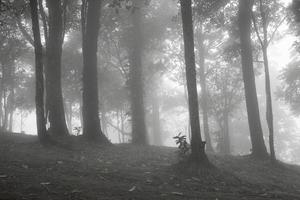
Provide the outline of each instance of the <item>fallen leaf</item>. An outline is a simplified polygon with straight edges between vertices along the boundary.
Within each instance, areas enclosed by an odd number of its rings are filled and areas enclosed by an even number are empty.
[[[136,186],[134,186],[127,191],[131,192],[134,191],[136,188]]]
[[[9,176],[2,174],[4,175],[0,175],[0,178],[7,178]]]
[[[183,196],[183,193],[179,192],[171,192],[171,194],[182,196]]]
[[[43,182],[39,184],[43,185],[50,185],[52,183],[48,182]]]
[[[28,169],[29,168],[28,165],[23,164],[22,166],[24,169]]]

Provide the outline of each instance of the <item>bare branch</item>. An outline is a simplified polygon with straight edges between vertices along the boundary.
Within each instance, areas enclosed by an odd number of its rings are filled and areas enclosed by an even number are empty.
[[[254,27],[256,34],[260,43],[263,48],[264,46],[264,44],[259,32],[256,22],[256,19],[253,13],[253,11],[251,11],[251,14]]]
[[[288,16],[284,16],[276,27],[274,31],[272,33],[270,38],[267,43],[267,46],[270,44],[274,37],[279,28],[283,23],[286,19],[287,17]]]

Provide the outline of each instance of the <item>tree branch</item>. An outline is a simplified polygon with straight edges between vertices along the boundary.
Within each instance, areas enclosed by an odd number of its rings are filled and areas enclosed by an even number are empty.
[[[287,17],[288,16],[284,16],[276,27],[274,31],[272,33],[270,38],[267,43],[267,46],[270,44],[274,37],[279,28],[283,23],[286,19]]]
[[[30,34],[29,34],[24,26],[21,21],[21,19],[18,15],[16,18],[18,20],[16,20],[18,27],[25,38],[33,47],[34,45],[34,41]]]
[[[258,27],[257,26],[255,17],[253,13],[253,11],[251,11],[251,15],[255,31],[259,41],[262,47],[264,47],[264,44],[262,39],[259,33]]]

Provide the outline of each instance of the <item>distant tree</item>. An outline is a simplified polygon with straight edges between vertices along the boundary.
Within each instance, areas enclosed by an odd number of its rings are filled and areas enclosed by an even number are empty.
[[[268,155],[264,141],[259,112],[258,102],[257,97],[255,81],[255,77],[253,67],[253,63],[251,41],[251,16],[253,4],[253,0],[239,0],[239,8],[238,17],[239,21],[238,24],[240,36],[241,53],[242,67],[243,76],[245,91],[246,102],[248,117],[248,121],[250,130],[250,134],[252,145],[252,155],[258,158],[264,158],[268,156]]]
[[[211,23],[209,23],[210,19],[216,17],[211,14],[214,13],[218,13],[218,10],[225,5],[227,1],[207,0],[195,1],[195,21],[197,22],[195,26],[197,31],[195,31],[197,43],[199,62],[198,60],[199,68],[199,73],[201,92],[201,100],[200,104],[202,109],[203,117],[203,129],[205,137],[206,146],[206,150],[213,153],[209,128],[208,111],[209,113],[208,106],[208,95],[206,79],[206,59],[207,55],[206,54],[208,46],[204,43],[207,39],[206,35],[210,35],[211,31],[207,34],[205,33],[209,31],[205,29],[205,25],[211,26]]]
[[[186,75],[187,87],[189,106],[189,111],[191,131],[191,150],[190,161],[202,165],[208,164],[209,162],[205,152],[205,142],[202,141],[200,127],[198,98],[197,91],[195,62],[194,43],[193,28],[192,11],[191,0],[180,0],[182,20],[183,31],[184,45],[184,49],[186,68]]]
[[[270,154],[272,161],[276,160],[274,145],[274,133],[273,116],[272,99],[270,77],[269,70],[269,66],[268,49],[269,45],[272,41],[278,29],[286,19],[286,15],[281,17],[278,13],[284,13],[280,4],[276,1],[259,0],[257,7],[258,13],[256,17],[254,12],[252,15],[252,18],[256,35],[258,39],[260,46],[262,50],[264,67],[265,71],[265,80],[266,102],[266,115],[267,123],[269,131],[269,138]]]
[[[82,95],[83,103],[82,107],[83,121],[83,136],[92,141],[98,139],[100,143],[107,144],[109,143],[108,139],[104,135],[101,130],[99,115],[99,108],[98,110],[99,102],[98,98],[97,59],[97,44],[100,24],[99,19],[100,19],[101,1],[99,0],[83,0],[82,3],[82,36],[83,38],[82,42],[83,52],[83,90]]]
[[[35,54],[35,59],[36,89],[36,93],[35,97],[36,105],[36,115],[37,131],[38,137],[41,143],[43,143],[47,142],[46,125],[44,109],[44,87],[43,66],[43,51],[41,41],[39,24],[38,15],[38,5],[37,0],[30,0],[31,15],[32,21],[32,27],[34,40]]]
[[[244,99],[243,96],[242,77],[240,68],[238,66],[239,63],[220,63],[210,68],[210,72],[207,77],[207,81],[209,92],[208,99],[210,103],[210,107],[209,108],[210,112],[215,118],[220,130],[220,135],[217,136],[219,141],[217,141],[218,147],[219,152],[223,154],[231,154],[230,133],[230,120],[232,117],[234,111],[239,107],[241,103]]]

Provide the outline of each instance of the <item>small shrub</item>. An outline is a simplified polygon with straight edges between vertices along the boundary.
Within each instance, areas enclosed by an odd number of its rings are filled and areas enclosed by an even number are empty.
[[[189,156],[190,150],[190,146],[188,142],[186,140],[186,135],[181,135],[181,132],[176,136],[172,138],[175,139],[176,145],[178,145],[179,153],[179,158],[182,159],[186,158],[187,156],[188,154]]]
[[[78,136],[80,133],[82,128],[79,126],[77,126],[73,128],[73,132],[74,131],[76,136]]]

